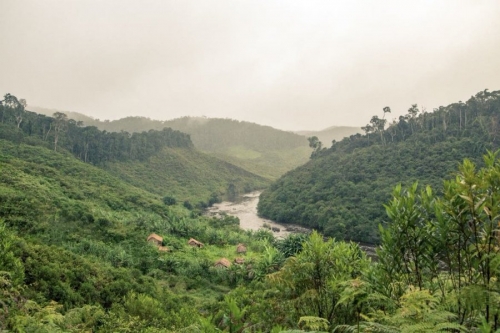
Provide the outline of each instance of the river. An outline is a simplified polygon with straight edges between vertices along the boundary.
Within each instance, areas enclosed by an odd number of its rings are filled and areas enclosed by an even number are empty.
[[[207,209],[207,215],[212,216],[217,216],[223,213],[233,216],[238,217],[240,221],[240,228],[247,230],[257,230],[263,228],[265,224],[270,228],[272,228],[274,236],[278,238],[283,238],[293,232],[308,231],[305,228],[293,225],[283,225],[270,220],[259,217],[257,213],[257,206],[259,201],[260,191],[256,191],[244,195],[236,202],[224,202],[218,203]]]
[[[274,228],[273,233],[276,238],[284,238],[291,233],[298,232],[307,232],[311,230],[297,225],[283,225],[270,220],[259,217],[257,211],[257,206],[259,201],[260,191],[256,191],[244,195],[236,202],[223,202],[215,204],[211,207],[208,208],[206,214],[210,216],[219,216],[223,213],[233,216],[238,217],[240,221],[240,228],[247,230],[257,230],[263,228],[264,224],[267,224],[270,228]],[[376,246],[367,244],[360,244],[360,246],[373,260],[377,260],[375,252]]]

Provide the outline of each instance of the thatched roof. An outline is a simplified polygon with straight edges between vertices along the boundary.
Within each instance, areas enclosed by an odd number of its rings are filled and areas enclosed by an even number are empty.
[[[188,242],[189,245],[194,246],[200,247],[200,248],[204,246],[204,244],[200,242],[193,238],[190,238]]]
[[[168,247],[162,246],[158,246],[158,250],[162,252],[168,252],[170,251]]]
[[[236,264],[243,264],[245,261],[245,259],[240,257],[236,258],[234,260],[235,265]]]
[[[229,268],[231,266],[231,262],[227,259],[225,258],[221,258],[216,262],[214,266],[217,267],[222,267]]]
[[[147,241],[154,240],[159,241],[157,242],[162,242],[163,240],[164,239],[160,236],[154,233],[153,233],[148,236]]]
[[[237,245],[237,250],[236,248],[237,253],[246,253],[247,249],[244,245],[240,243],[240,244]]]

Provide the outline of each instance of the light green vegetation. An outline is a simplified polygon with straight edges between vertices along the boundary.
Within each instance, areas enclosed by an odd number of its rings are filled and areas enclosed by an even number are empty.
[[[230,186],[234,186],[237,195],[266,187],[268,181],[243,169],[214,157],[193,149],[165,148],[160,152],[146,161],[119,162],[121,161],[107,163],[105,168],[113,174],[134,185],[160,195],[172,196],[181,202],[187,200],[194,205],[207,203],[211,197],[221,200],[229,197],[228,191]]]
[[[258,175],[270,180],[276,179],[283,174],[284,170],[291,170],[297,166],[307,162],[311,151],[310,147],[303,146],[287,150],[275,150],[262,152],[258,152],[250,150],[239,150],[234,148],[230,148],[230,151],[225,153],[221,152],[214,152],[213,155],[232,164],[236,165]]]
[[[220,220],[201,217],[179,205],[167,206],[161,201],[161,197],[129,184],[101,169],[78,160],[68,153],[52,151],[44,147],[13,143],[0,139],[0,233],[4,232],[0,252],[1,301],[8,307],[9,312],[0,312],[2,327],[28,328],[51,332],[57,327],[75,330],[96,327],[103,331],[112,331],[132,325],[131,331],[148,327],[162,327],[171,331],[173,326],[182,327],[200,323],[198,311],[206,307],[237,283],[242,283],[259,271],[236,265],[229,269],[218,269],[213,266],[216,261],[224,256],[232,262],[237,257],[243,256],[247,264],[256,263],[272,237],[256,237],[239,229],[237,219],[229,217]],[[146,242],[146,237],[153,232],[162,235],[169,252],[159,252],[156,247]],[[202,249],[190,247],[186,242],[191,236],[206,244]],[[247,244],[247,254],[236,254],[236,246],[239,242]],[[70,313],[89,312],[73,325]],[[132,310],[130,302],[138,302],[141,309]],[[156,309],[147,310],[147,302],[154,302]],[[156,317],[152,322],[146,316]],[[154,311],[141,315],[141,311]],[[20,292],[24,299],[17,299]]]
[[[260,158],[263,154],[259,152],[254,150],[248,149],[242,146],[233,146],[226,149],[225,153],[228,155],[235,157],[236,159],[245,160],[252,160]]]

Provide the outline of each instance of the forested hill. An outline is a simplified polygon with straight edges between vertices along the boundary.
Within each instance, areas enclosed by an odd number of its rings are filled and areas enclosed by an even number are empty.
[[[265,187],[268,182],[263,178],[229,163],[195,150],[188,134],[168,128],[132,133],[103,131],[93,126],[84,126],[83,122],[70,119],[64,113],[58,112],[54,113],[54,117],[50,117],[25,110],[25,102],[7,93],[4,101],[0,105],[0,138],[13,142],[41,146],[62,153],[69,153],[84,162],[98,166],[103,169],[112,171],[114,175],[119,177],[131,184],[162,196],[167,195],[190,206],[204,206],[208,203],[235,196],[241,193]]]
[[[306,162],[311,152],[306,137],[294,133],[280,130],[271,127],[243,121],[228,119],[193,117],[186,117],[165,121],[155,120],[143,117],[128,117],[111,121],[100,121],[75,112],[67,112],[71,116],[87,125],[97,126],[99,129],[114,132],[126,131],[132,133],[152,130],[160,130],[167,127],[189,134],[195,147],[201,150],[254,173],[269,179],[275,179],[286,172]],[[35,109],[48,114],[51,110],[40,108]]]
[[[159,130],[168,127],[191,135],[191,139],[196,147],[205,151],[222,151],[229,147],[240,146],[259,151],[265,150],[284,149],[291,149],[303,146],[307,146],[307,140],[302,136],[289,132],[276,129],[269,126],[264,126],[249,122],[241,121],[230,119],[195,117],[184,117],[171,120],[163,121],[142,117],[127,117],[121,119],[110,121],[102,121],[94,120],[94,124],[103,130],[114,132],[126,131],[132,133],[137,132],[148,131],[152,129]],[[92,122],[84,117],[82,119],[83,123]]]
[[[485,90],[477,94],[464,103],[460,102],[438,108],[431,112],[421,112],[417,105],[412,105],[407,114],[387,126],[383,113],[391,112],[389,108],[384,108],[380,115],[373,116],[368,125],[364,127],[365,135],[357,134],[336,143],[329,149],[316,150],[311,161],[283,176],[262,194],[258,208],[260,215],[285,223],[295,223],[322,230],[326,235],[370,243],[378,242],[377,225],[387,220],[383,204],[389,200],[392,189],[397,184],[409,185],[418,179],[421,185],[429,184],[438,189],[443,178],[448,178],[464,158],[469,158],[481,165],[481,156],[487,151],[499,148],[500,132],[500,91],[489,92]]]
[[[110,132],[102,131],[93,126],[86,126],[80,121],[70,120],[66,114],[59,112],[54,113],[54,118],[32,112],[26,110],[25,102],[19,102],[15,96],[7,94],[4,101],[0,105],[0,125],[2,129],[0,133],[0,138],[7,139],[18,143],[23,142],[41,145],[57,150],[64,149],[83,161],[98,165],[108,161],[145,160],[166,147],[175,148],[192,148],[193,144],[187,134],[167,128],[156,131],[153,130],[130,134],[126,132]]]

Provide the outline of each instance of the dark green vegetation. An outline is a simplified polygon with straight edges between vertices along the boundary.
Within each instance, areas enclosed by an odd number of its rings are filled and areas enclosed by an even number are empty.
[[[333,140],[340,141],[344,138],[358,133],[362,133],[362,130],[360,128],[348,126],[332,126],[320,131],[299,131],[295,133],[302,135],[306,137],[310,137],[315,136],[321,141],[324,146],[329,147],[332,143]]]
[[[392,123],[386,128],[386,119],[375,115],[364,129],[365,135],[357,134],[333,144],[329,149],[316,149],[310,162],[286,174],[261,195],[258,209],[261,215],[285,223],[295,223],[321,230],[328,236],[377,244],[380,240],[376,227],[386,219],[382,204],[389,200],[392,188],[399,183],[408,186],[418,179],[421,184],[429,184],[438,189],[442,179],[449,178],[463,158],[468,158],[477,163],[481,163],[481,156],[487,149],[494,150],[499,146],[500,122],[500,93],[484,91],[472,97],[465,103],[460,102],[428,112],[421,112],[415,104],[409,110],[407,115]],[[389,112],[390,108],[384,108],[384,115]]]
[[[64,112],[74,119],[82,121],[86,125],[95,126],[102,130],[113,132],[125,131],[132,133],[153,130],[160,130],[166,127],[189,134],[193,143],[196,148],[267,179],[275,179],[290,170],[306,162],[311,153],[306,138],[300,135],[248,122],[227,119],[187,117],[165,121],[154,120],[143,117],[129,117],[112,121],[100,121],[75,112]],[[52,111],[47,109],[35,108],[46,113]],[[355,133],[351,130],[348,134]]]

